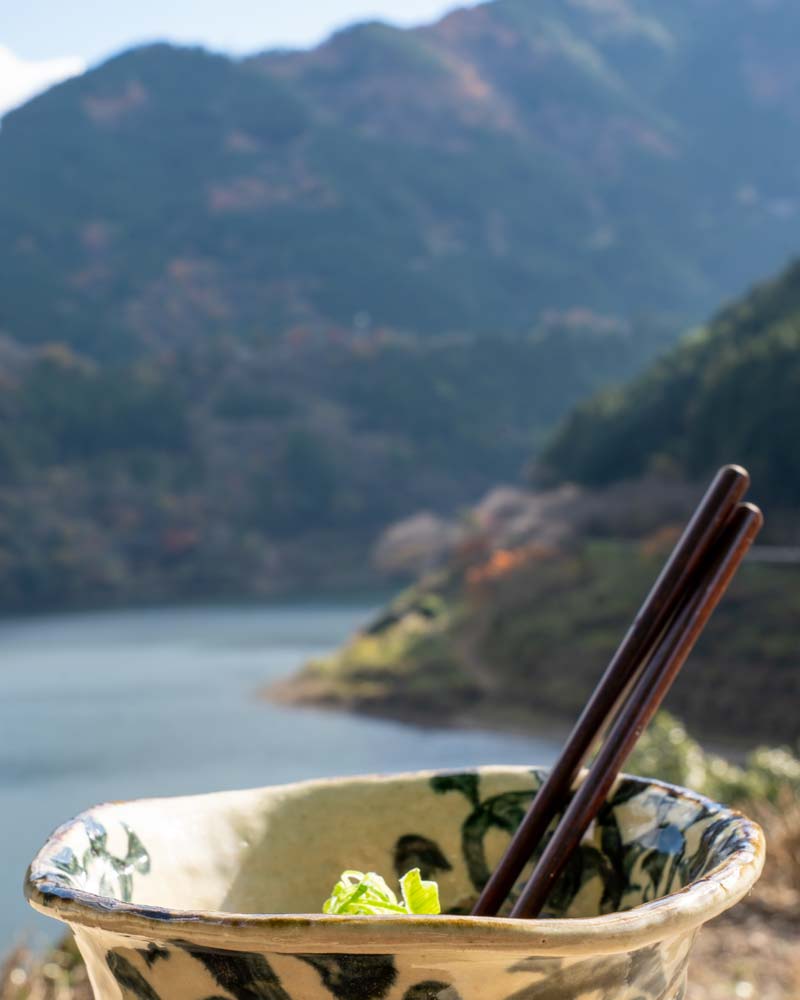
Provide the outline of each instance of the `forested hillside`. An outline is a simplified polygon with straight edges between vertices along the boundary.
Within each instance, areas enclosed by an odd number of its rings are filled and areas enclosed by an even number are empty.
[[[755,288],[751,293],[719,313],[708,325],[691,334],[629,385],[603,393],[577,408],[558,431],[542,456],[542,465],[559,478],[595,485],[637,476],[653,468],[669,469],[688,478],[699,477],[726,461],[739,461],[750,469],[760,499],[779,507],[800,504],[800,264],[794,264],[775,280]]]
[[[368,550],[385,523],[419,508],[448,511],[475,497],[497,478],[518,477],[532,450],[567,405],[624,371],[639,368],[658,340],[641,331],[580,326],[543,328],[521,338],[418,338],[385,333],[316,340],[296,333],[244,345],[234,338],[214,338],[133,361],[100,364],[58,343],[28,349],[0,340],[0,609],[267,594],[291,588],[361,585],[370,579]]]
[[[288,327],[385,326],[418,333],[524,332],[549,313],[578,307],[612,317],[667,316],[680,323],[697,317],[784,261],[800,242],[800,90],[794,41],[800,34],[800,8],[789,0],[681,0],[663,5],[647,0],[500,0],[452,13],[437,24],[407,31],[374,22],[345,29],[312,51],[268,53],[240,61],[202,51],[157,45],[125,52],[4,117],[0,140],[0,331],[26,342],[63,341],[93,356],[115,359],[221,332],[246,340],[257,333],[283,333]]]

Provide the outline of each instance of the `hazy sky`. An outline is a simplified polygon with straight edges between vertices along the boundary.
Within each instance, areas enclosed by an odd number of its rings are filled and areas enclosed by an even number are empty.
[[[413,24],[433,19],[455,6],[470,5],[456,0],[92,0],[0,0],[0,114],[47,86],[133,44],[160,39],[203,44],[214,49],[237,53],[252,52],[272,46],[310,46],[337,28],[357,20],[379,18],[399,24]]]

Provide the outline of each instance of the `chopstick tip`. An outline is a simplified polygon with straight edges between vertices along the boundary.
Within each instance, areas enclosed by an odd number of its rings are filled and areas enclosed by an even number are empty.
[[[747,511],[752,515],[754,520],[760,527],[763,523],[764,519],[763,513],[757,505],[749,501],[746,501],[739,504],[739,508]]]
[[[764,517],[760,508],[755,504],[749,501],[744,501],[737,504],[728,524],[729,531],[739,536],[745,547],[749,547],[762,529],[764,522]]]
[[[724,475],[731,478],[744,480],[749,487],[750,481],[750,476],[748,471],[741,465],[734,463],[730,463],[721,467],[719,471],[719,475]]]

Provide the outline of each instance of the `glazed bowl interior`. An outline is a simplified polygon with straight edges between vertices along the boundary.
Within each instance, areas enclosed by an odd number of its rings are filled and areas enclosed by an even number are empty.
[[[352,868],[376,871],[390,880],[414,866],[439,883],[444,912],[466,913],[508,843],[542,779],[543,770],[505,767],[458,773],[434,773],[342,779],[181,798],[144,800],[98,806],[58,830],[32,864],[27,891],[41,906],[49,893],[85,903],[95,897],[103,901],[172,911],[233,914],[317,914],[342,870]],[[736,813],[686,791],[642,779],[622,777],[554,890],[543,916],[583,918],[629,910],[677,892],[729,862],[732,855],[753,844],[755,826]]]

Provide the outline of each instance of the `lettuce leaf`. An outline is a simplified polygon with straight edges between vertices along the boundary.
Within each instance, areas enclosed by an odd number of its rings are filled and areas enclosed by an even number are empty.
[[[439,914],[441,910],[438,892],[438,884],[434,881],[422,880],[419,868],[414,868],[406,873],[400,880],[402,895],[407,911],[414,914]]]
[[[400,901],[384,879],[376,873],[351,870],[344,871],[322,908],[324,913],[338,915],[346,914],[367,915],[394,914],[439,914],[441,910],[437,882],[422,880],[419,868],[414,868],[400,878],[401,892]]]

